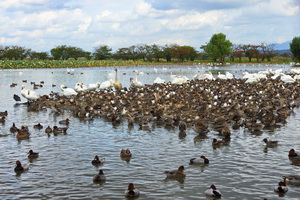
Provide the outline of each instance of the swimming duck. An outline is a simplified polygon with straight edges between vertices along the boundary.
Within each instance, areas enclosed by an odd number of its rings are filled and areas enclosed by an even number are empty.
[[[68,128],[66,127],[61,127],[53,126],[53,129],[52,130],[54,134],[65,133],[66,133]]]
[[[225,142],[222,140],[217,140],[215,137],[212,142],[212,145],[219,146],[227,144],[225,143],[227,142]]]
[[[100,169],[98,174],[97,174],[93,177],[93,181],[105,181],[106,180],[106,176],[104,175],[103,170]]]
[[[120,155],[122,157],[131,157],[132,155],[132,154],[128,148],[126,150],[124,149],[121,150]]]
[[[34,150],[29,150],[28,154],[28,158],[37,158],[39,155],[39,153],[35,152],[32,151]]]
[[[168,176],[166,177],[175,177],[173,178],[178,177],[185,177],[186,175],[185,171],[184,170],[184,166],[180,166],[178,169],[178,170],[167,171],[163,172]]]
[[[135,188],[133,183],[129,183],[128,187],[125,191],[125,197],[136,197],[140,195],[140,194],[139,190]]]
[[[38,129],[43,129],[43,126],[39,123],[33,126],[35,127],[33,128]]]
[[[45,129],[45,133],[49,134],[53,132],[52,128],[49,126]]]
[[[16,126],[14,122],[13,124],[10,128],[10,132],[14,133],[17,132],[18,128]]]
[[[0,112],[0,116],[7,116],[8,114],[8,112],[6,111],[2,112]]]
[[[5,116],[2,116],[0,119],[0,123],[4,124],[5,122]]]
[[[29,169],[29,165],[22,165],[20,161],[18,159],[16,162],[16,167],[14,168],[15,172],[16,172],[20,173],[25,171]]]
[[[97,155],[96,155],[92,161],[90,162],[93,164],[101,164],[105,162],[105,158],[102,158]]]
[[[209,164],[209,160],[204,156],[202,156],[204,155],[200,156],[200,158],[194,158],[190,159],[190,164]]]
[[[278,141],[273,141],[269,140],[266,138],[264,138],[263,141],[264,143],[265,141],[266,147],[273,147],[278,145]]]
[[[206,193],[204,194],[210,196],[215,197],[221,197],[221,193],[220,192],[213,183],[210,187],[211,188],[206,189],[204,193]]]
[[[65,120],[61,120],[60,119],[59,124],[64,124],[68,126],[70,121],[67,117]]]
[[[293,149],[291,149],[288,154],[289,157],[295,157],[300,156],[300,154]]]
[[[291,175],[289,176],[283,176],[284,182],[287,183],[300,185],[300,176],[296,175]]]
[[[275,186],[274,191],[280,193],[285,193],[289,190],[288,189],[285,182],[281,181],[278,183],[278,186]]]
[[[18,139],[28,139],[30,135],[28,128],[29,127],[21,126],[21,129],[17,129],[17,133],[18,132],[16,136]]]

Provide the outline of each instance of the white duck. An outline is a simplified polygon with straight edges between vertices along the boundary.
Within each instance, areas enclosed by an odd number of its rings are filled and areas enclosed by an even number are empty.
[[[78,93],[72,88],[68,88],[62,84],[61,86],[61,90],[63,93],[63,95],[69,97],[67,96],[77,95]]]
[[[140,194],[139,190],[135,188],[133,183],[129,183],[128,187],[125,191],[125,197],[136,197],[140,195]]]
[[[210,187],[211,188],[206,189],[204,193],[206,193],[204,194],[210,196],[215,197],[221,197],[221,193],[216,187],[213,183]]]

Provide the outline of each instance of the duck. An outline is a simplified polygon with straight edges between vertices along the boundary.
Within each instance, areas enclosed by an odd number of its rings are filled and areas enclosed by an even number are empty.
[[[115,68],[115,82],[113,84],[114,88],[118,91],[120,91],[122,89],[122,85],[121,84],[118,80],[117,72],[118,70],[119,69]]]
[[[35,127],[33,128],[38,129],[43,129],[43,126],[39,123],[33,126]]]
[[[227,144],[225,143],[227,142],[225,142],[222,140],[217,140],[215,137],[212,142],[212,145],[219,146]]]
[[[218,190],[214,184],[213,184],[207,189],[206,189],[204,193],[206,193],[204,194],[210,196],[215,197],[220,197],[222,196],[220,191]]]
[[[13,97],[16,102],[20,102],[21,100],[20,96],[16,94],[14,94]]]
[[[52,128],[49,126],[45,129],[45,133],[49,134],[53,132]]]
[[[34,150],[29,150],[28,154],[28,158],[37,158],[39,155],[39,153],[35,152],[32,151]]]
[[[16,126],[14,122],[13,124],[10,128],[10,132],[14,133],[17,132],[18,128]]]
[[[66,133],[68,128],[66,127],[61,127],[53,126],[53,129],[52,130],[54,134],[65,133]]]
[[[274,191],[280,193],[285,193],[289,190],[288,189],[285,182],[283,181],[281,181],[277,184],[279,185],[274,187]]]
[[[6,111],[2,112],[0,112],[0,116],[7,116],[8,114],[8,112]]]
[[[135,188],[133,183],[129,183],[128,187],[125,191],[125,197],[136,197],[140,195],[140,194],[139,190]]]
[[[204,156],[202,156],[204,155],[200,156],[200,158],[194,158],[190,159],[190,164],[209,164],[209,160]]]
[[[132,154],[128,148],[126,150],[124,149],[121,150],[120,155],[122,157],[131,157],[132,155]]]
[[[293,184],[300,185],[300,176],[298,175],[290,175],[288,176],[283,176],[283,180],[286,184],[287,183]]]
[[[291,149],[288,154],[289,157],[295,157],[300,156],[300,154],[293,149]]]
[[[64,96],[68,97],[71,96],[79,94],[72,88],[67,88],[65,85],[61,84],[61,91],[62,91]]]
[[[105,158],[102,158],[97,155],[96,155],[92,161],[90,162],[93,164],[101,164],[105,162]]]
[[[180,166],[177,170],[167,171],[163,172],[168,176],[166,177],[172,177],[176,178],[185,177],[186,175],[185,171],[184,170],[184,166]]]
[[[5,116],[2,116],[0,119],[0,123],[4,124],[5,122]]]
[[[26,165],[22,165],[20,161],[18,160],[17,159],[16,164],[15,169],[14,167],[15,172],[21,173],[27,171],[29,169],[29,165],[25,164]]]
[[[265,141],[266,147],[273,147],[278,145],[278,141],[273,141],[269,140],[266,138],[264,138],[263,141],[264,143]]]
[[[98,174],[97,174],[93,177],[93,181],[96,181],[94,182],[99,181],[106,181],[106,176],[104,174],[102,169],[100,169]]]
[[[60,119],[59,124],[64,124],[68,126],[70,121],[67,117],[65,120],[61,120]]]
[[[16,136],[18,139],[28,139],[30,135],[28,128],[29,127],[21,126],[21,129],[17,129],[17,133],[18,132]]]

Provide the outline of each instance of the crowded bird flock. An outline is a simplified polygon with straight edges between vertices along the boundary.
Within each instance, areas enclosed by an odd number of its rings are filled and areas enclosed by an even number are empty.
[[[83,121],[90,121],[101,118],[114,125],[122,123],[128,123],[128,130],[137,125],[141,130],[150,130],[156,127],[164,127],[168,129],[178,129],[179,138],[184,138],[187,134],[187,130],[194,130],[198,136],[204,136],[211,131],[216,131],[223,139],[212,138],[212,146],[216,148],[230,143],[232,129],[241,129],[253,133],[259,133],[265,129],[275,129],[287,123],[287,119],[300,104],[300,70],[294,68],[288,73],[283,73],[281,69],[274,71],[270,69],[256,73],[245,72],[242,78],[236,78],[229,72],[215,75],[211,73],[197,74],[190,80],[184,76],[170,74],[171,81],[167,82],[158,77],[154,80],[153,84],[143,84],[137,77],[142,73],[134,69],[135,77],[130,79],[132,85],[128,88],[123,87],[118,78],[118,70],[115,68],[115,80],[86,84],[78,83],[73,87],[68,87],[63,84],[60,85],[61,92],[46,94],[42,95],[35,91],[28,89],[23,85],[20,94],[27,100],[26,104],[30,110],[37,111],[49,108],[57,115],[64,112],[71,112],[73,116]],[[45,134],[67,134],[68,127],[71,122],[68,118],[59,122],[62,127],[52,126],[44,127],[40,124],[36,124],[34,128],[45,130]],[[288,191],[287,183],[300,183],[300,176],[284,176],[279,183],[275,183],[274,192],[283,193]],[[19,139],[29,139],[30,135],[28,127],[24,126],[18,127],[14,123],[9,130]],[[178,166],[178,169],[165,172],[167,178],[183,179],[186,175],[184,166]],[[143,192],[136,189],[133,183],[129,183],[128,187],[125,191],[125,196],[137,197]],[[203,191],[205,195],[221,197],[221,193],[213,183],[208,183],[209,189]],[[293,148],[287,151],[287,156],[292,162],[300,163],[300,154]],[[190,160],[190,164],[198,164],[207,165],[211,164],[204,154]],[[17,160],[15,169],[17,173],[27,172],[30,167]],[[101,168],[98,173],[93,177],[93,181],[107,181],[104,172]],[[121,149],[120,157],[130,159],[133,153],[128,149]],[[103,164],[106,160],[98,156],[90,163],[94,165]],[[279,141],[272,141],[265,137],[266,147],[275,147]],[[0,122],[5,124],[5,118],[10,114],[5,111],[0,113]],[[30,150],[27,158],[37,158],[39,154]],[[17,104],[21,104],[21,98],[15,93],[14,98]],[[74,74],[74,70],[68,69],[67,74]],[[40,87],[43,83],[34,86]],[[11,88],[17,86],[12,84]]]

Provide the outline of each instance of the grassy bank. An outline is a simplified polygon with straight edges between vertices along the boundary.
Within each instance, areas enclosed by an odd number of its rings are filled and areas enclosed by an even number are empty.
[[[142,65],[170,65],[174,64],[179,65],[177,64],[188,65],[199,64],[199,63],[203,64],[214,63],[214,60],[196,60],[192,62],[181,62],[177,60],[173,60],[172,62],[166,62],[164,59],[159,62],[147,62],[140,60],[135,61],[131,60],[127,61],[117,60],[0,60],[0,69],[9,69],[32,68],[72,68],[91,67],[114,66],[119,66]],[[246,57],[239,61],[239,59],[235,59],[235,61],[231,61],[229,58],[225,60],[226,63],[235,64],[259,64],[257,63],[264,64],[288,64],[293,61],[289,58],[279,56],[272,59],[271,62],[265,61],[261,61],[257,62],[254,58],[251,63]]]

